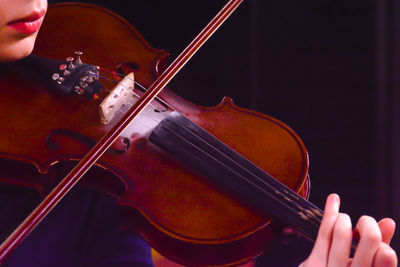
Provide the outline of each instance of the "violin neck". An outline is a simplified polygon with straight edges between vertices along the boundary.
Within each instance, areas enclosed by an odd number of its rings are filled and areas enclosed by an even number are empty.
[[[149,140],[206,177],[220,189],[238,197],[239,201],[265,216],[277,218],[287,225],[295,229],[300,233],[311,240],[315,240],[324,212],[264,171],[184,116],[177,112],[173,112],[163,120],[162,120],[149,136]]]

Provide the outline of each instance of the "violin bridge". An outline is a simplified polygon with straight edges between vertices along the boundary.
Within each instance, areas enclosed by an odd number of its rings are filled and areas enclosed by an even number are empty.
[[[133,105],[135,99],[134,92],[134,74],[130,73],[115,86],[102,102],[99,107],[99,111],[101,123],[105,125],[108,124],[118,111],[124,108],[129,107]]]

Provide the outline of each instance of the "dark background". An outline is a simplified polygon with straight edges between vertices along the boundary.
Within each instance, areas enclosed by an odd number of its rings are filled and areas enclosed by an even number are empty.
[[[400,200],[400,141],[399,107],[400,47],[400,9],[395,0],[332,1],[282,1],[246,0],[175,78],[169,87],[190,101],[204,105],[215,105],[226,95],[232,97],[237,105],[253,109],[277,118],[293,128],[303,140],[310,154],[311,201],[322,208],[326,196],[333,192],[340,194],[342,201],[342,211],[350,214],[354,224],[363,213],[379,218],[386,216],[393,217],[400,223],[400,209],[396,205]],[[116,12],[132,23],[153,47],[166,50],[175,58],[226,2],[221,0],[197,1],[172,1],[150,0],[114,1],[84,1],[96,3]],[[395,237],[393,245],[398,253],[400,247],[400,239]]]

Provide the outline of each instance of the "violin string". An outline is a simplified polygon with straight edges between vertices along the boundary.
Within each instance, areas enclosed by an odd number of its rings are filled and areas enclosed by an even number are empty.
[[[113,71],[100,67],[97,68],[101,71],[102,71],[110,73],[117,79],[115,80],[121,80],[121,79],[120,77],[123,76],[118,73],[114,71]],[[117,77],[118,75],[119,77]]]
[[[318,216],[315,216],[314,220],[309,220],[307,221],[304,217],[299,215],[296,209],[293,208],[293,206],[287,205],[288,201],[284,201],[278,198],[276,198],[274,194],[272,194],[259,185],[254,183],[252,180],[248,179],[234,170],[233,169],[211,155],[198,146],[194,144],[188,140],[184,137],[178,134],[167,126],[164,125],[167,130],[172,134],[176,136],[185,142],[196,148],[206,155],[213,159],[216,163],[217,162],[224,167],[230,170],[238,176],[256,188],[260,191],[269,196],[269,199],[274,199],[276,203],[280,205],[286,209],[292,212],[289,216],[292,216],[294,220],[300,220],[300,222],[305,223],[309,222],[312,225],[306,224],[302,229],[312,236],[314,235],[320,224],[321,220],[318,219]],[[270,184],[265,184],[265,181],[258,177],[253,173],[251,171],[247,170],[249,173],[268,187],[271,188]],[[219,153],[223,155],[228,159],[232,160],[222,152],[218,150]],[[233,161],[236,165],[242,168],[242,166]],[[313,227],[310,229],[306,225]],[[214,149],[216,148],[212,146]]]
[[[165,116],[163,118],[159,119],[153,118],[155,117],[145,112],[142,112],[142,116],[143,115],[152,120],[158,124],[166,115],[164,115],[163,111],[159,110],[157,107],[150,103],[149,106],[153,107],[157,114],[161,114],[161,116]],[[121,84],[122,87],[127,90],[133,93],[133,95],[139,98],[141,97],[140,95],[126,87],[124,84]],[[134,103],[133,101],[131,102],[122,97],[122,99],[128,107],[128,108],[132,107]],[[96,75],[96,76],[114,83],[119,83],[106,77],[99,75],[94,74]],[[116,111],[120,112],[123,116],[128,111],[123,111],[124,106],[120,107],[116,110]],[[141,125],[145,127],[146,129],[151,130],[152,128],[136,119],[135,123],[136,123],[140,122]],[[110,93],[108,95],[112,94],[116,96],[120,96],[114,92],[112,91],[114,90],[105,90]],[[104,98],[98,98],[100,101],[104,100]]]
[[[151,119],[157,123],[157,124],[160,123],[161,120],[167,116],[165,115],[164,115],[163,111],[159,110],[157,107],[150,103],[149,106],[153,107],[155,112],[156,111],[158,114],[162,114],[164,117],[159,120],[150,115],[145,112],[145,110],[142,112],[146,117]],[[133,95],[139,98],[142,97],[132,90],[131,90],[123,84],[121,84],[122,87],[127,90],[131,92],[132,92]],[[133,106],[134,104],[133,100],[132,102],[131,102],[123,98],[122,99],[128,107],[129,108]],[[116,110],[121,113],[123,114],[121,115],[125,115],[127,111],[125,111],[121,110],[125,107],[121,107]],[[110,95],[111,94],[115,95],[116,96],[120,96],[114,92],[112,91],[114,90],[105,90],[108,91]],[[107,80],[108,80],[112,82],[119,83],[111,80],[105,77],[100,77]],[[150,130],[151,129],[150,127],[146,125],[146,128]],[[144,125],[146,124],[142,123],[140,124]],[[138,121],[140,120],[135,120]]]
[[[154,99],[158,101],[169,108],[175,110],[175,108],[171,105],[159,97],[157,95]],[[109,70],[107,69],[101,68],[99,69],[105,72],[111,73],[114,75],[116,75],[122,78],[125,78],[127,75],[120,74],[120,73]],[[136,85],[144,92],[145,92],[149,89],[147,88],[135,80],[133,79],[135,85]],[[119,83],[118,82],[111,80],[113,79],[108,79],[109,78],[101,77],[107,79],[110,81],[115,83]],[[90,73],[92,74],[96,76],[98,76],[94,73]],[[131,79],[129,76],[128,79]]]
[[[144,123],[140,120],[134,120],[134,122],[136,125],[139,124],[143,127],[150,131],[154,128],[148,126],[148,125]],[[119,110],[116,110],[123,114],[124,115],[125,113],[123,111]]]
[[[135,102],[133,100],[132,102],[122,97],[122,99],[125,103],[127,105],[130,107],[132,107],[133,106]],[[162,113],[157,107],[150,103],[149,106],[153,107],[156,112]],[[139,98],[141,97],[133,91],[131,89],[131,91],[133,94],[135,96]],[[120,97],[119,95],[114,92],[109,92],[115,96]],[[129,90],[129,89],[122,85],[125,89]],[[123,106],[119,108],[119,109],[123,108]]]
[[[298,203],[295,198],[291,197],[291,201],[296,205],[298,210],[309,211],[306,207]],[[265,185],[269,186],[272,189],[278,192],[276,188],[272,188],[270,184],[266,183],[263,179],[258,177],[254,174],[251,174],[254,176],[261,182]],[[161,122],[148,114],[143,114],[145,115],[149,118],[153,120],[157,123]],[[219,153],[224,155],[226,158],[230,158],[226,155],[222,153],[224,152],[219,151],[218,150]],[[132,103],[128,101],[127,100],[128,105],[132,105]],[[251,180],[248,180],[249,179],[243,177],[243,179],[247,180],[248,182]],[[120,110],[117,111],[119,111],[124,114],[124,111]],[[317,223],[320,223],[320,219],[319,221],[317,217]],[[286,194],[284,197],[288,198],[287,195],[288,195],[286,192]],[[147,129],[151,129],[150,127],[146,126]],[[140,123],[144,126],[146,124]],[[197,137],[201,139],[201,137],[197,136]],[[315,216],[311,216],[312,219]],[[272,197],[276,199],[273,195]],[[318,214],[314,214],[317,216],[318,216]],[[236,165],[238,165],[237,163],[235,162]],[[139,97],[137,94],[135,95]],[[183,125],[180,126],[184,127]],[[201,141],[205,142],[204,140]],[[214,149],[216,150],[215,146]],[[191,131],[188,129],[187,129],[187,130]],[[241,166],[239,165],[241,167],[243,166]]]
[[[119,82],[113,81],[113,80],[103,76],[99,75],[93,73],[93,75],[97,76],[98,77],[111,82],[119,84],[117,83]],[[131,92],[138,98],[142,97],[141,96],[132,90],[131,90],[125,86],[126,85],[121,84],[122,87],[127,90]],[[150,103],[149,105],[153,107],[157,112],[161,113],[164,111],[159,110],[156,106]],[[127,103],[129,103],[131,106],[135,103],[130,102],[125,99],[122,100]],[[106,90],[108,91],[112,94],[116,96],[119,96],[111,90]]]
[[[295,198],[292,197],[291,194],[286,193],[284,197],[290,203],[294,203],[297,209],[298,210],[309,211],[307,207],[300,202]],[[262,188],[258,185],[254,184],[252,181],[245,177],[240,175],[240,177],[249,183],[263,191],[264,193],[268,194],[270,198],[274,199],[281,202],[279,199]],[[279,190],[273,187],[261,178],[253,173],[251,173],[257,180],[271,189],[279,193]],[[320,223],[320,215],[323,211],[319,211],[320,214],[317,213],[313,213],[314,216],[305,216],[308,218],[315,219],[317,224],[314,223],[317,227]],[[147,88],[134,80],[135,85],[136,85],[146,92]],[[297,211],[291,207],[288,208],[298,217]],[[121,77],[127,77],[116,72],[107,71],[112,73]],[[148,115],[146,116],[158,123],[160,122],[152,116]],[[158,98],[157,99],[167,106],[173,108],[169,104]],[[227,158],[231,160],[227,155],[213,147],[216,150]],[[99,76],[102,78],[115,83],[116,82],[103,76]],[[232,160],[232,162],[243,169],[244,167]],[[151,128],[143,123],[140,124],[150,130]],[[129,105],[134,105],[130,102],[125,100]],[[158,108],[151,104],[159,113]],[[140,97],[138,94],[134,93],[136,97]],[[225,165],[225,167],[230,169],[233,171],[231,168]],[[118,110],[120,112],[124,114],[124,111]],[[287,207],[289,205],[283,204]],[[122,86],[127,89],[123,84]],[[197,137],[201,139],[198,135]],[[249,173],[250,171],[247,169]],[[107,70],[102,69],[105,71]],[[205,142],[204,140],[201,141]]]
[[[263,192],[268,195],[269,195],[270,199],[274,199],[283,206],[292,211],[296,218],[300,218],[304,221],[306,216],[314,226],[313,230],[317,229],[321,221],[318,214],[313,214],[316,216],[311,216],[311,221],[309,214],[299,215],[296,209],[286,204],[288,202],[283,202],[278,198],[276,198],[274,194],[272,194],[253,182],[252,180],[248,179],[242,175],[239,174],[234,170],[228,166],[221,162],[213,156],[206,152],[204,150],[183,137],[179,135],[167,127],[164,127],[167,129],[173,134],[177,136],[186,142],[189,142],[190,145],[195,147],[200,150],[205,154],[217,161],[222,165],[234,172],[245,181],[258,188]],[[248,173],[258,179],[261,183],[274,191],[278,190],[272,187],[261,178],[256,175],[246,168],[242,166],[238,163],[234,161],[229,157],[210,144],[208,143],[212,148],[222,155],[241,169],[245,169]],[[292,201],[301,207],[301,203],[296,203],[299,202],[295,199]],[[195,134],[202,141],[207,143],[200,137]],[[305,205],[302,209],[308,210]],[[191,129],[186,129],[189,131]],[[296,196],[296,198],[301,198]],[[186,127],[181,125],[182,127]],[[320,211],[322,215],[322,211]],[[303,199],[307,203],[307,202]]]
[[[210,147],[215,151],[233,163],[237,166],[244,170],[246,170],[251,173],[254,177],[258,179],[258,180],[273,189],[275,192],[276,188],[274,188],[263,179],[259,177],[248,169],[236,162],[223,152],[205,140],[200,136],[187,127],[183,124],[178,121],[174,121],[188,131],[199,140],[200,140]],[[308,202],[289,188],[288,188],[281,183],[275,179],[271,179],[271,180],[276,186],[281,187],[284,191],[285,195],[284,197],[290,196],[291,197],[291,201],[303,209],[303,208],[307,208],[307,206],[301,206],[301,202],[298,201],[302,198],[304,203],[309,203],[309,204],[306,205],[310,205],[311,203]],[[314,205],[313,209],[318,209],[317,213],[324,213],[320,210],[316,207]],[[322,218],[321,214],[317,214],[316,213],[317,217]]]
[[[268,183],[263,179],[259,177],[243,166],[233,160],[228,156],[224,153],[213,146],[209,143],[204,140],[199,136],[194,133],[189,129],[183,125],[181,123],[181,127],[184,127],[193,134],[197,136],[201,141],[207,143],[207,145],[211,146],[215,151],[233,163],[237,166],[248,171],[254,177],[260,182],[265,185],[267,186],[275,192],[282,192],[282,189],[278,190],[280,186],[285,192],[284,198],[288,198],[288,193],[290,197],[291,203],[295,204],[303,210],[307,210],[306,206],[301,205],[301,202],[299,203],[298,199],[295,199],[299,197],[296,195],[289,194],[289,190],[282,187],[282,184],[274,179],[272,180],[278,188],[274,188],[272,184]]]
[[[161,114],[161,116],[164,116],[160,119],[158,119],[153,116],[150,115],[148,111],[144,110],[141,113],[141,115],[145,116],[145,117],[150,119],[157,123],[158,125],[166,116],[166,115],[162,113],[158,113],[156,114]],[[127,112],[122,110],[121,111],[122,107],[116,110],[123,115],[127,114],[125,113]],[[150,130],[153,128],[146,125],[146,128]],[[137,122],[140,122],[140,120],[134,120],[135,124]],[[140,124],[144,125],[146,124],[142,123]],[[130,105],[129,109],[131,107]],[[132,103],[131,105],[133,105]]]
[[[122,87],[127,90],[132,92],[136,97],[140,98],[141,96],[132,90],[131,90],[125,86],[126,85],[121,84]],[[101,78],[111,82],[119,84],[117,83],[119,82],[114,81],[111,79],[107,78],[103,76],[98,75],[94,74],[97,76]],[[150,103],[149,105],[151,106],[157,111],[161,113],[164,111],[159,110],[157,107]],[[129,103],[131,106],[135,103],[132,103],[124,99],[123,99],[124,101]],[[109,91],[111,93],[112,93],[117,96],[119,95],[115,94],[112,90],[106,90]],[[130,77],[127,78],[130,79]]]
[[[161,122],[161,120],[165,118],[166,116],[165,114],[157,109],[157,107],[156,107],[150,103],[149,106],[153,107],[155,112],[157,112],[157,114],[162,114],[160,115],[164,117],[160,119],[158,119],[153,116],[152,116],[146,112],[146,109],[141,112],[141,114],[152,120],[157,123],[157,124]],[[116,110],[122,113],[122,115],[125,115],[127,111],[125,110],[121,110],[125,107],[123,106],[122,106]],[[122,99],[126,102],[126,106],[127,104],[128,108],[130,108],[135,104],[133,103],[128,101],[124,99]],[[138,97],[141,97],[137,95],[138,94],[133,93]],[[151,128],[147,126],[148,129],[152,129]],[[140,120],[135,120],[138,121]]]

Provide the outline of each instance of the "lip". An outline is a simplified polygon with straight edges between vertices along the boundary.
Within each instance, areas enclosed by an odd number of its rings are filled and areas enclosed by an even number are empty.
[[[41,25],[43,21],[46,10],[42,10],[38,11],[34,11],[29,15],[20,19],[14,20],[8,23],[7,26],[8,26],[24,34],[31,34],[37,32],[40,28]]]

